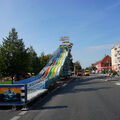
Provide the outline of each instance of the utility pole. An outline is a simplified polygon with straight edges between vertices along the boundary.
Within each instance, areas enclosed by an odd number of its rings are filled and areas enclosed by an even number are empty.
[[[76,66],[78,65],[74,65],[74,75],[75,77]]]

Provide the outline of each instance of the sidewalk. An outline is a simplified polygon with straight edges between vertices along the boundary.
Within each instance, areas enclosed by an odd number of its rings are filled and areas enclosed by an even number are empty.
[[[119,81],[120,83],[120,76],[114,75],[116,76],[113,75],[111,79],[109,76],[109,80],[114,81]]]
[[[105,81],[108,81],[113,82],[117,85],[120,85],[120,76],[116,75],[114,77],[113,75],[111,79],[109,76],[108,76]]]

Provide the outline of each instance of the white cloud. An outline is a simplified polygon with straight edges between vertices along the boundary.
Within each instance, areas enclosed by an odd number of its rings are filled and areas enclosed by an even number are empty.
[[[115,44],[104,44],[106,45],[101,45],[88,47],[88,50],[95,50],[93,51],[104,50],[111,49],[114,45]]]

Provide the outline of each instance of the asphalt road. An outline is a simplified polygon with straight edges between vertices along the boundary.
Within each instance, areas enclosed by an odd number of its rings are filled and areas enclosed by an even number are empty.
[[[26,112],[23,111],[22,113],[19,111],[15,112],[11,112],[7,110],[0,110],[0,120],[18,120],[16,119],[25,120],[74,120],[120,120],[120,87],[109,81],[105,81],[106,78],[103,76],[90,75],[92,76],[89,76],[79,77],[72,81],[68,84],[63,86],[53,93],[48,97],[42,103],[38,101],[30,107],[30,110]],[[10,116],[9,117],[9,118],[6,117]]]

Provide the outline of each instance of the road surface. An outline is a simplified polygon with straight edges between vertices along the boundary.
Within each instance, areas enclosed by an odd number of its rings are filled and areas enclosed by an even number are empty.
[[[26,111],[20,112],[22,111],[12,112],[11,112],[7,110],[0,110],[0,119],[3,120],[30,120],[120,120],[120,86],[117,85],[112,82],[108,81],[105,81],[105,77],[101,75],[90,75],[92,76],[88,76],[78,77],[74,80],[60,88],[53,93],[48,97],[42,103],[38,101],[30,107],[30,110],[26,112]]]

